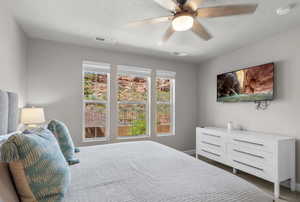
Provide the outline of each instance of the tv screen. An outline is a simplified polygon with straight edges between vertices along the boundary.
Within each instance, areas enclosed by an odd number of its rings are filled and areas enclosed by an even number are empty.
[[[274,63],[267,64],[261,65],[239,70],[218,75],[217,78],[217,102],[243,102],[260,101],[271,100],[273,99],[274,79]]]

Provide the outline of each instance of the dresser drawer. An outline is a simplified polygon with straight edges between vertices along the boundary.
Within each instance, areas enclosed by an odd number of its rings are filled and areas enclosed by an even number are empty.
[[[269,167],[273,167],[273,154],[271,153],[260,150],[255,149],[248,147],[242,146],[238,144],[229,144],[228,147],[228,153],[229,155],[238,159],[245,159],[249,160],[252,164],[253,165],[257,167],[264,167],[268,166]]]
[[[219,154],[225,153],[225,150],[223,146],[218,144],[212,144],[205,141],[201,141],[199,142],[197,147],[200,149],[205,149],[213,152]]]
[[[272,181],[273,177],[273,171],[272,166],[264,165],[259,165],[250,160],[244,158],[234,157],[236,156],[231,156],[229,159],[229,161],[232,166],[233,167],[237,169],[253,175],[264,179],[270,181]]]
[[[224,153],[225,151],[225,145],[221,143],[217,143],[205,140],[199,140],[199,143],[197,144],[201,144],[198,146],[202,147],[206,147],[211,148],[211,149],[221,151],[221,149]]]
[[[224,143],[223,142],[222,136],[217,135],[217,134],[206,133],[200,132],[202,133],[197,133],[197,142],[202,141],[204,141],[208,143],[220,145]]]
[[[210,159],[223,163],[225,163],[225,154],[224,147],[220,146],[210,145],[212,144],[207,144],[199,142],[197,145],[197,154],[199,154]]]
[[[207,158],[221,163],[225,163],[224,155],[222,153],[218,153],[214,151],[207,150],[207,149],[202,148],[198,150],[197,149],[197,154],[203,156]]]
[[[240,145],[242,147],[246,147],[255,150],[265,151],[271,153],[273,153],[274,149],[274,143],[265,141],[264,140],[245,137],[241,135],[242,136],[232,136],[230,142],[232,144]]]

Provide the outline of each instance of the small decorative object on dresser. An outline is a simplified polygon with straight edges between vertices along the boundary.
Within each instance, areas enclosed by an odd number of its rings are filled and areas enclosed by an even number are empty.
[[[232,130],[230,131],[220,128],[196,128],[196,157],[200,155],[232,167],[235,174],[237,169],[264,179],[274,183],[274,194],[275,198],[279,198],[280,192],[280,182],[290,180],[290,187],[292,191],[295,191],[296,182],[295,181],[295,138],[273,134],[247,131]]]
[[[230,132],[233,128],[233,124],[230,120],[227,125],[227,130]]]

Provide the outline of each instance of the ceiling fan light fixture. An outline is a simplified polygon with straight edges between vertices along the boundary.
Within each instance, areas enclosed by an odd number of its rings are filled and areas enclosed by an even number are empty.
[[[194,23],[194,19],[191,15],[185,14],[187,15],[182,15],[175,17],[173,21],[172,22],[173,29],[176,31],[186,31],[192,28]]]

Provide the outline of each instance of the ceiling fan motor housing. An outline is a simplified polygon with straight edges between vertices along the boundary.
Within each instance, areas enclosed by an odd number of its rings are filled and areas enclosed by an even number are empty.
[[[177,0],[178,4],[183,5],[188,1],[186,0]]]

